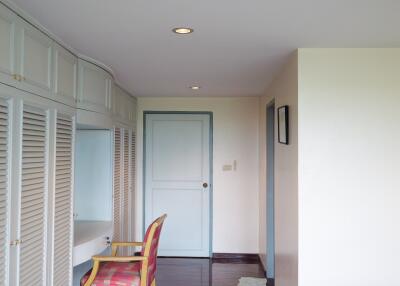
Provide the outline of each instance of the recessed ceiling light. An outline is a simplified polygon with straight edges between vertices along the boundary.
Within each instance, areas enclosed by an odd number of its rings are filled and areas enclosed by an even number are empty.
[[[190,89],[195,90],[199,90],[200,88],[200,86],[190,86]]]
[[[177,27],[178,28],[174,28],[172,31],[177,34],[189,34],[193,32],[194,30],[192,28],[184,27]]]

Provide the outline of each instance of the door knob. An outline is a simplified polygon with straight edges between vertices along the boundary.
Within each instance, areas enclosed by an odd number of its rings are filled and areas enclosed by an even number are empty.
[[[207,188],[208,186],[208,184],[207,183],[203,183],[202,187],[203,185],[203,188]]]

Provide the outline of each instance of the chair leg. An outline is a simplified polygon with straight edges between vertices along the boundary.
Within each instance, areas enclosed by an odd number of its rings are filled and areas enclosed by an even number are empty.
[[[156,286],[156,281],[155,278],[152,282],[151,286]]]

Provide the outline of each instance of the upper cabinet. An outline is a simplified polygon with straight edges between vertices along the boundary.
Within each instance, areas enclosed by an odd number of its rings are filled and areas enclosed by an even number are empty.
[[[15,72],[16,68],[15,61],[16,58],[15,53],[15,29],[17,16],[13,12],[9,10],[4,8],[5,7],[0,3],[0,82],[8,84],[16,84]]]
[[[0,82],[13,87],[74,107],[78,107],[81,112],[89,111],[100,113],[111,121],[115,119],[124,124],[132,124],[136,118],[136,100],[125,91],[114,84],[113,76],[100,66],[79,58],[54,40],[40,29],[26,21],[0,2]],[[89,112],[89,117],[94,115]]]
[[[129,94],[117,85],[114,85],[113,92],[113,96],[112,105],[113,115],[115,119],[123,123],[130,123],[136,121],[136,100]]]
[[[17,36],[16,40],[17,50],[17,74],[20,76],[19,81],[21,85],[20,88],[27,91],[44,96],[50,97],[52,82],[52,53],[53,41],[46,35],[28,23],[19,18],[17,21]]]
[[[136,123],[137,111],[137,99],[135,97],[131,97],[131,106],[129,114],[129,120],[133,123],[135,124]]]
[[[101,68],[94,64],[85,61],[80,59],[78,64],[79,68],[78,75],[78,106],[79,108],[102,113],[109,113],[111,110],[111,94],[113,81],[111,75],[107,72]]]
[[[75,105],[76,100],[77,96],[77,81],[78,61],[77,57],[56,43],[53,43],[53,51],[54,58],[53,62],[54,80],[53,90],[54,96],[56,100],[69,105]]]
[[[46,35],[8,9],[4,6],[0,4],[0,81],[7,84],[32,93],[46,97],[50,97],[52,82],[52,50],[53,41]]]

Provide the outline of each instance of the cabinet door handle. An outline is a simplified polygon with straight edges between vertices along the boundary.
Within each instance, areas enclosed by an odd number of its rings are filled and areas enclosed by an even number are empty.
[[[18,74],[13,74],[12,76],[14,80],[18,81],[22,82],[20,81],[24,81],[27,79],[23,76]]]
[[[22,240],[16,239],[18,240],[11,241],[10,244],[12,246],[16,246],[21,244],[22,242]]]

